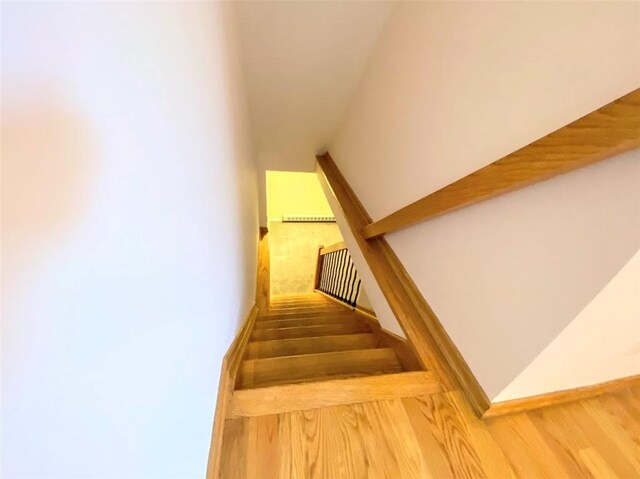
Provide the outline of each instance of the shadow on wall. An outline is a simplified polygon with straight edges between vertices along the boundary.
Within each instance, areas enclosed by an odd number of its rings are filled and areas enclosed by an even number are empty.
[[[72,231],[87,206],[90,165],[96,160],[95,139],[87,127],[87,119],[69,105],[55,100],[60,97],[53,92],[32,98],[9,101],[3,97],[2,118],[2,181],[1,222],[3,298],[2,311],[4,319],[12,316],[8,310],[20,308],[19,300],[25,287],[37,281],[42,261],[46,262],[47,244],[58,242]],[[14,349],[21,349],[20,332],[7,327],[20,327],[18,322],[3,323],[3,355],[11,356]]]

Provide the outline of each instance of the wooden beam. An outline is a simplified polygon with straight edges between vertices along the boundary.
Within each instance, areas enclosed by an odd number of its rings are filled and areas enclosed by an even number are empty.
[[[298,410],[306,410],[324,407],[433,394],[442,390],[431,372],[404,372],[377,376],[369,376],[345,379],[340,379],[318,382],[275,386],[256,389],[239,390],[234,392],[228,414],[229,418],[275,414]]]
[[[384,238],[377,238],[367,241],[362,234],[362,228],[371,222],[370,217],[346,181],[328,153],[318,156],[318,174],[330,188],[329,194],[333,194],[343,213],[361,251],[389,305],[408,339],[411,343],[423,368],[434,372],[446,388],[454,389],[458,385],[464,392],[475,412],[480,416],[488,409],[490,402],[482,388],[435,315],[393,251]]]
[[[640,147],[640,88],[520,149],[379,220],[366,225],[361,233],[367,240],[509,192],[597,162],[627,151]]]

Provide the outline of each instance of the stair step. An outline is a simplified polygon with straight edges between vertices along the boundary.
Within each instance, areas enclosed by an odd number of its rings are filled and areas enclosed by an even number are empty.
[[[263,314],[285,314],[308,313],[321,313],[325,311],[349,311],[349,309],[342,306],[335,305],[337,306],[321,305],[323,306],[311,306],[304,308],[299,307],[283,308],[269,308],[269,310]]]
[[[278,308],[297,308],[320,307],[331,307],[340,306],[339,304],[326,300],[321,301],[305,302],[284,302],[278,303],[270,302],[270,307],[275,309]]]
[[[370,332],[370,328],[366,325],[354,321],[348,323],[298,327],[283,328],[277,329],[254,329],[251,337],[251,341],[260,341],[284,339],[334,335],[347,334],[352,334],[364,332]]]
[[[385,400],[434,394],[441,391],[440,383],[432,372],[421,371],[419,372],[407,372],[343,379],[274,386],[261,388],[237,390],[233,394],[228,413],[229,418],[258,416],[283,413],[291,411],[312,409],[331,406],[353,404],[364,402]]]
[[[287,312],[283,313],[279,312],[275,312],[266,314],[261,314],[258,319],[260,321],[264,320],[287,319],[306,318],[332,316],[352,316],[354,313],[348,310],[322,310],[324,311],[294,312]]]
[[[357,320],[351,315],[328,315],[330,316],[325,316],[306,318],[280,319],[276,320],[266,320],[256,321],[254,327],[256,330],[271,329],[284,328],[302,326],[312,326],[334,324],[343,324]]]
[[[292,315],[288,314],[282,315],[276,315],[260,316],[257,320],[257,322],[266,322],[284,320],[307,319],[316,320],[314,319],[333,318],[346,318],[350,319],[360,317],[351,311],[328,311],[330,312],[316,313],[303,313]]]
[[[238,389],[245,389],[330,379],[401,372],[402,368],[393,350],[386,348],[347,351],[311,354],[263,359],[253,359],[243,361],[240,371]]]
[[[330,352],[375,348],[377,341],[373,333],[362,333],[360,334],[347,334],[341,335],[287,339],[263,341],[251,342],[247,344],[246,359],[270,358],[275,357]]]

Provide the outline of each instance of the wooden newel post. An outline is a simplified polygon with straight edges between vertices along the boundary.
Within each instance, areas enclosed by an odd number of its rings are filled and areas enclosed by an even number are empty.
[[[320,281],[322,269],[323,256],[321,254],[321,250],[325,247],[321,244],[318,248],[317,260],[316,267],[314,283],[314,289],[318,289],[320,285]]]

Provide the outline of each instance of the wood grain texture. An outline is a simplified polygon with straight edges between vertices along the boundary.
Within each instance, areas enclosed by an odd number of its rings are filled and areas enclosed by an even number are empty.
[[[258,269],[257,276],[256,299],[256,304],[261,312],[266,312],[269,310],[270,294],[270,260],[269,237],[267,228],[261,227],[258,248]]]
[[[325,179],[342,210],[352,233],[379,286],[424,369],[434,371],[446,388],[455,389],[457,385],[461,387],[479,417],[489,408],[490,402],[482,388],[433,311],[417,288],[399,260],[384,238],[364,239],[361,229],[372,221],[370,217],[334,163],[330,155],[326,154],[318,157],[318,174]]]
[[[516,478],[627,479],[640,477],[640,413],[640,387],[535,411],[494,418],[489,422],[478,419],[459,390],[349,404],[230,419],[225,429],[222,479],[379,478],[462,479],[467,478],[512,479]]]
[[[363,238],[370,239],[515,190],[594,163],[633,149],[640,147],[640,88],[522,148],[377,221],[368,223],[362,230]]]
[[[355,334],[349,334],[314,337],[298,338],[275,340],[250,342],[247,346],[247,350],[246,359],[254,359],[326,352],[330,352],[360,349],[368,349],[375,348],[378,342],[375,336],[371,333],[359,333]]]
[[[224,357],[222,363],[214,421],[206,475],[207,479],[218,478],[221,464],[221,454],[222,442],[226,421],[225,421],[228,405],[235,387],[236,378],[240,367],[245,348],[247,343],[258,313],[258,307],[256,303],[252,308]]]
[[[384,348],[318,353],[292,356],[245,360],[241,365],[238,384],[238,389],[258,388],[275,385],[335,378],[400,372],[402,368],[393,350]]]
[[[228,417],[255,416],[274,414],[292,411],[314,409],[330,406],[360,403],[375,400],[391,399],[431,394],[441,391],[440,385],[431,372],[403,372],[392,374],[341,379],[327,381],[277,386],[255,389],[235,390],[228,412]]]
[[[323,316],[301,317],[282,319],[276,319],[256,321],[255,326],[255,330],[262,329],[285,328],[301,326],[313,326],[333,324],[343,324],[351,319],[353,315],[348,313],[344,314],[336,314]]]
[[[423,369],[411,343],[405,339],[381,327],[374,311],[364,308],[358,306],[354,308],[344,303],[339,300],[329,296],[319,290],[318,293],[324,295],[331,301],[341,306],[345,311],[354,313],[357,318],[369,325],[376,336],[377,340],[376,344],[380,347],[385,347],[393,349],[398,357],[405,371],[417,371]]]
[[[273,329],[258,329],[254,330],[251,336],[251,341],[261,341],[283,339],[324,336],[346,334],[355,334],[371,331],[368,327],[355,322],[348,322],[350,323],[292,327]]]
[[[537,409],[545,407],[597,396],[608,393],[614,392],[632,387],[640,386],[640,375],[635,375],[606,382],[593,385],[580,387],[567,390],[557,391],[540,395],[495,403],[492,403],[488,410],[484,413],[483,418],[490,418],[524,411]]]

